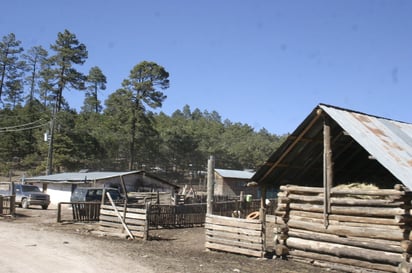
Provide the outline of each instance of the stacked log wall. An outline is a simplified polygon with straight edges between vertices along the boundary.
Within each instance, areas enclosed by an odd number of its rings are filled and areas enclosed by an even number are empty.
[[[332,189],[330,198],[331,210],[329,214],[324,213],[324,203],[323,188],[292,186],[281,186],[278,198],[278,206],[276,211],[275,248],[276,255],[283,256],[288,254],[291,258],[339,269],[343,268],[349,272],[411,272],[410,254],[412,253],[412,237],[411,230],[412,219],[410,213],[412,193],[396,189],[368,190],[354,190]]]

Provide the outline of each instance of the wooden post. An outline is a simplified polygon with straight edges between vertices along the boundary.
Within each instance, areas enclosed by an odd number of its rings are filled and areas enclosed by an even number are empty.
[[[145,218],[145,222],[143,238],[144,240],[148,240],[150,237],[149,238],[150,222],[149,224],[151,209],[151,202],[149,202],[145,204],[146,212]]]
[[[210,158],[208,161],[208,165],[207,184],[207,214],[212,214],[213,212],[213,204],[214,184],[214,156],[210,156]]]
[[[324,141],[323,164],[323,169],[324,203],[324,224],[326,229],[329,225],[328,221],[328,217],[331,211],[331,206],[330,197],[331,189],[333,185],[333,168],[332,155],[331,142],[330,127],[329,120],[326,116],[324,120],[323,133]]]
[[[259,218],[261,222],[262,228],[262,241],[263,249],[261,250],[265,251],[266,249],[266,195],[267,189],[266,185],[262,185],[261,188],[261,200],[260,205]]]
[[[58,203],[57,218],[57,223],[60,223],[61,221],[61,202]]]

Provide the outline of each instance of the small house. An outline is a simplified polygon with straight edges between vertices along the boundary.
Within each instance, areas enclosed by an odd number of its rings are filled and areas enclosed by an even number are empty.
[[[251,182],[251,179],[255,172],[249,171],[234,170],[224,169],[215,169],[214,171],[215,175],[215,179],[214,192],[215,195],[230,196],[239,196],[242,191],[246,195],[252,195],[252,197],[257,198],[258,192],[258,187],[248,187],[248,183]]]

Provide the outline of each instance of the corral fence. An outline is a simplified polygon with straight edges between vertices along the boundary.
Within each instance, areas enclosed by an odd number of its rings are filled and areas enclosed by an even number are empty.
[[[197,226],[201,226],[205,224],[206,214],[206,204],[202,203],[200,204],[169,205],[153,204],[147,207],[143,204],[127,204],[127,209],[132,208],[147,208],[148,219],[150,228],[183,228]],[[96,222],[100,220],[100,202],[62,202],[58,204],[57,222]],[[252,212],[259,211],[260,205],[260,200],[253,200],[250,202],[230,201],[218,202],[213,202],[213,211],[215,215],[232,217],[234,212],[240,212],[239,218],[244,218]],[[277,201],[272,200],[270,204],[267,208],[267,214],[273,214],[276,208]],[[65,205],[71,207],[72,214],[64,214],[62,208]],[[121,204],[118,204],[117,207],[125,206]]]
[[[92,222],[99,221],[100,214],[100,210],[101,202],[58,202],[57,222],[70,221],[77,222]],[[71,206],[72,214],[70,220],[64,219],[62,208],[65,205]],[[69,215],[65,215],[67,219]]]
[[[15,214],[15,195],[7,196],[0,195],[0,215],[3,216],[14,216]]]
[[[216,215],[207,215],[205,227],[206,229],[206,241],[205,245],[208,249],[228,252],[232,253],[258,257],[262,257],[264,254],[263,226],[261,220],[249,219],[244,219],[220,216]]]

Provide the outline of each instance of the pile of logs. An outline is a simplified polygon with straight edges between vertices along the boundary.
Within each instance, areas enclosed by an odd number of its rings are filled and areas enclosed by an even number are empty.
[[[325,209],[324,189],[320,188],[296,186],[281,186],[278,198],[278,205],[276,213],[275,242],[276,255],[285,256],[289,254],[290,258],[348,272],[411,272],[412,265],[410,259],[412,251],[411,235],[412,219],[410,212],[411,206],[412,192],[404,191],[399,185],[393,189],[365,190],[359,189],[331,189],[329,203],[329,209]]]

